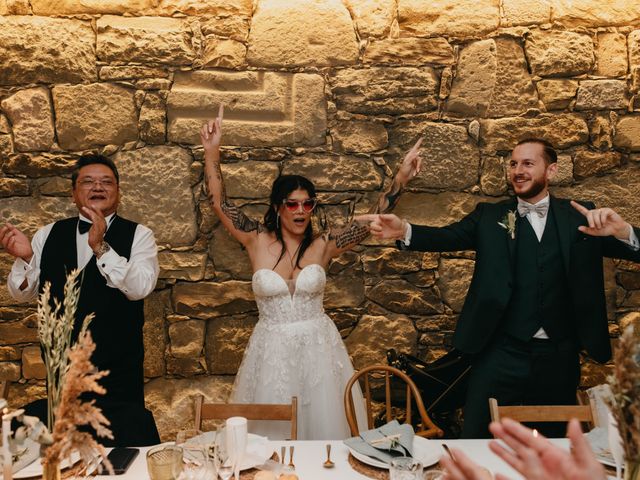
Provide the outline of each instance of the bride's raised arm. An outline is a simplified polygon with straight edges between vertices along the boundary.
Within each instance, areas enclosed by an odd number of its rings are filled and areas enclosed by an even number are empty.
[[[423,138],[420,138],[406,154],[399,168],[390,185],[380,196],[377,201],[368,212],[371,214],[380,214],[389,213],[396,205],[400,196],[410,179],[419,173],[421,167],[420,148]],[[369,234],[369,228],[368,224],[363,224],[353,220],[349,225],[340,229],[331,229],[325,234],[325,238],[328,243],[327,248],[327,256],[331,258],[340,254],[348,250],[364,240]]]
[[[257,238],[257,234],[264,230],[262,223],[247,216],[227,198],[220,165],[220,154],[219,150],[222,133],[223,106],[221,105],[216,119],[208,121],[200,130],[200,138],[204,149],[205,171],[205,176],[212,208],[230,234],[245,246],[251,243]]]

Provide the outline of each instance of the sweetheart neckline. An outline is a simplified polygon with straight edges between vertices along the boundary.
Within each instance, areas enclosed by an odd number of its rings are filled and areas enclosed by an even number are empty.
[[[258,272],[263,271],[268,271],[273,273],[283,281],[289,289],[289,282],[294,282],[294,293],[297,288],[297,282],[303,271],[310,267],[315,266],[319,267],[322,272],[326,273],[325,269],[320,264],[316,263],[312,263],[302,268],[296,277],[288,280],[283,277],[273,269],[266,268],[262,268],[258,269],[253,273],[252,280]]]

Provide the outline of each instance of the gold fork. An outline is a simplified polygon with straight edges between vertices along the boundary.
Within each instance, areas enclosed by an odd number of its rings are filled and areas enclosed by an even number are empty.
[[[290,446],[289,450],[290,456],[290,461],[288,465],[290,467],[295,470],[295,466],[293,462],[294,448],[294,446]]]

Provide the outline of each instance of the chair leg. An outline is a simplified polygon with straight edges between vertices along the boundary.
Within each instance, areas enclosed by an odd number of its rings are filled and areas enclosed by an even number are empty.
[[[204,398],[203,395],[198,395],[195,400],[195,430],[201,430],[202,424],[201,426],[202,420],[202,406],[204,402]]]

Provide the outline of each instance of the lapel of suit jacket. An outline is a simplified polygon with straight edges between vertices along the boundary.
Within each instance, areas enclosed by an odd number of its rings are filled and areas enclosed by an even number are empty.
[[[553,209],[553,214],[557,228],[565,271],[568,275],[569,271],[570,249],[572,228],[576,228],[573,224],[571,217],[572,209],[568,201],[560,200],[550,195],[550,209]]]
[[[511,237],[505,229],[504,232],[504,238],[507,243],[507,247],[509,255],[509,259],[511,270],[512,272],[514,265],[515,259],[514,259],[516,247],[516,242],[519,232],[519,223],[521,222],[521,218],[517,211],[517,198],[513,197],[511,202],[507,202],[502,210],[502,214],[498,222],[503,222],[509,212],[511,211],[515,212],[516,217],[516,221],[515,238],[511,238]]]

